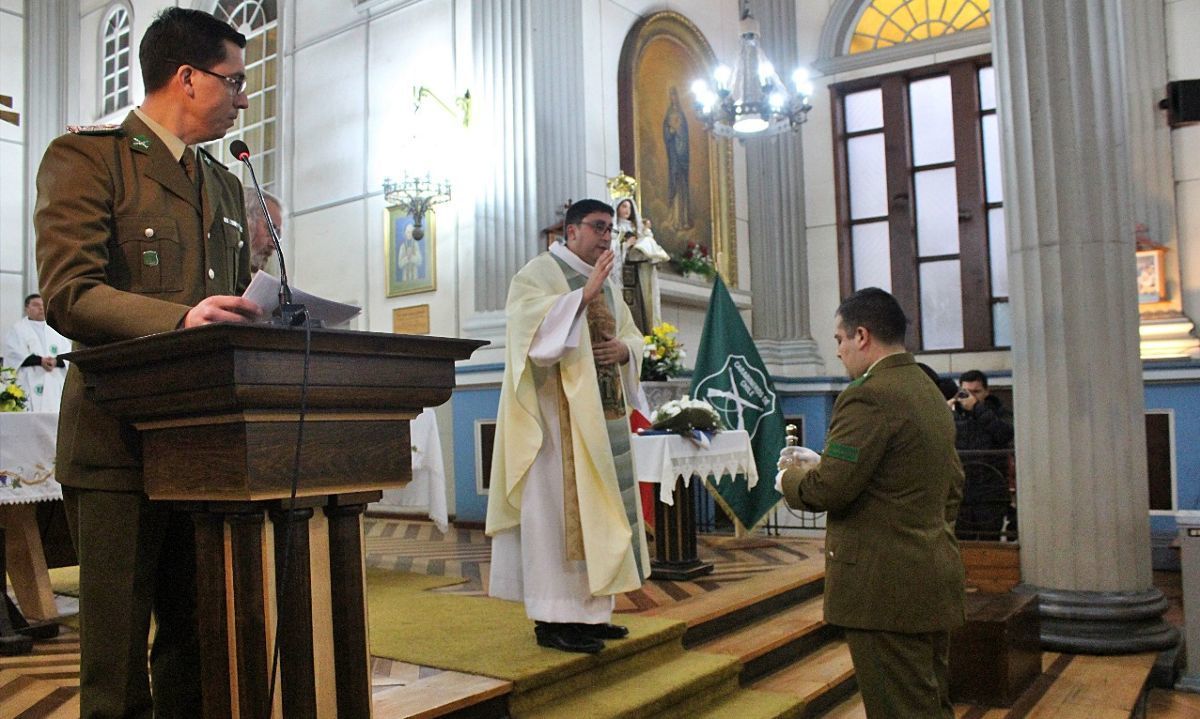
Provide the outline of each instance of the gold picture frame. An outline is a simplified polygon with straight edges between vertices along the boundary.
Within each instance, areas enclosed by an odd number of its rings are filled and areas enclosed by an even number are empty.
[[[414,222],[412,216],[398,207],[388,207],[385,212],[385,224],[384,237],[387,298],[436,290],[436,226],[434,212],[426,212],[423,225],[424,237],[417,242],[410,237]]]
[[[717,60],[712,48],[697,27],[680,13],[665,11],[645,16],[632,27],[625,40],[618,69],[618,106],[621,170],[638,180],[637,203],[643,217],[651,219],[655,238],[673,258],[681,257],[690,241],[707,246],[728,286],[736,286],[737,270],[734,194],[733,150],[731,140],[710,134],[695,113],[689,87],[695,78],[707,76]]]

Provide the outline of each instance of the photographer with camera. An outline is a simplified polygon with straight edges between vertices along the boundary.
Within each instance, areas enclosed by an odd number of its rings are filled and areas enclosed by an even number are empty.
[[[998,541],[1010,503],[1007,456],[973,457],[961,457],[965,476],[964,494],[956,525],[956,535],[959,539]],[[1011,412],[989,391],[987,375],[978,370],[970,370],[959,376],[960,390],[947,402],[953,412],[956,429],[956,450],[1003,450],[1011,448],[1014,434]]]

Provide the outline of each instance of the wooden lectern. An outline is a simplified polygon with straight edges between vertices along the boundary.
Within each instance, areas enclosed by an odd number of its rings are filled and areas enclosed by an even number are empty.
[[[111,413],[133,424],[141,432],[146,492],[151,499],[181,502],[194,517],[197,558],[197,605],[203,674],[203,717],[370,717],[371,701],[361,517],[367,503],[412,478],[409,421],[424,408],[446,402],[455,384],[454,360],[467,359],[484,341],[316,329],[311,331],[307,392],[303,392],[306,330],[281,327],[221,324],[160,334],[72,353],[66,358],[80,367],[90,396]],[[279,622],[281,661],[274,702],[267,708],[276,616]],[[301,434],[297,500],[288,544],[288,509],[296,447]],[[302,402],[307,407],[302,426],[299,421]],[[281,575],[286,553],[286,587]]]

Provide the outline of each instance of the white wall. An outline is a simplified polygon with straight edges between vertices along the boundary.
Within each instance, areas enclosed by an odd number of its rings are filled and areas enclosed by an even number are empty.
[[[459,265],[461,239],[458,218],[470,212],[470,205],[459,200],[436,208],[436,235],[426,240],[436,245],[436,291],[387,299],[384,254],[385,207],[382,197],[383,178],[430,171],[447,175],[458,188],[467,168],[453,156],[465,132],[436,103],[426,102],[418,114],[413,112],[413,87],[427,86],[448,103],[465,89],[456,85],[456,14],[453,0],[429,0],[414,4],[377,5],[369,15],[354,10],[345,3],[298,0],[285,28],[285,83],[282,119],[288,141],[284,151],[285,185],[290,187],[292,278],[298,286],[332,298],[359,303],[365,308],[358,328],[390,332],[394,308],[430,304],[431,332],[436,335],[459,335],[457,299],[461,276],[475,269]]]

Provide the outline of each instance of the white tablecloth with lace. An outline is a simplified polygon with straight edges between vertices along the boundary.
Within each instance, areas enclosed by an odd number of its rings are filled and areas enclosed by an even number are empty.
[[[45,620],[58,616],[36,518],[36,503],[63,499],[61,487],[54,477],[58,413],[0,412],[0,524],[4,529],[7,557],[7,568],[17,600],[25,617],[32,620]]]
[[[676,479],[682,477],[686,488],[693,474],[705,478],[711,475],[719,478],[725,474],[745,476],[751,489],[757,484],[758,475],[749,435],[745,430],[722,431],[712,436],[709,448],[703,448],[691,440],[676,434],[632,435],[631,442],[633,451],[635,475],[639,482],[659,483],[659,501],[673,506],[673,491]]]
[[[3,412],[0,416],[0,506],[58,500],[62,498],[61,488],[54,476],[54,468],[58,417],[57,413]]]

